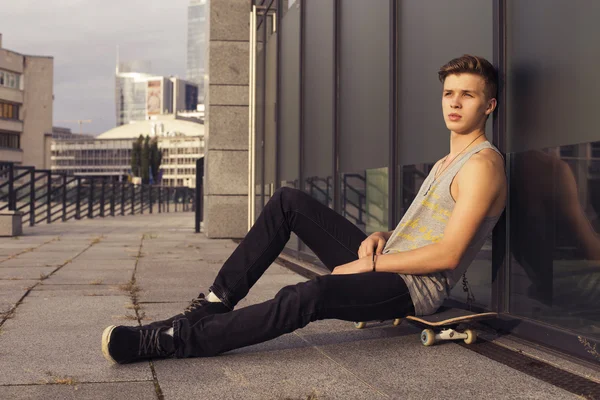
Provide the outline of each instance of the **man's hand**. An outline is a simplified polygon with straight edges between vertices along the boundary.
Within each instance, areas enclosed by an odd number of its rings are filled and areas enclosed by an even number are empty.
[[[368,237],[362,242],[360,247],[358,251],[358,257],[361,258],[368,256],[371,256],[374,252],[377,254],[382,254],[383,249],[387,240],[382,232],[375,232]]]
[[[333,271],[332,270],[332,275],[355,274],[368,272],[372,272],[372,256],[368,255],[352,262],[335,267]]]

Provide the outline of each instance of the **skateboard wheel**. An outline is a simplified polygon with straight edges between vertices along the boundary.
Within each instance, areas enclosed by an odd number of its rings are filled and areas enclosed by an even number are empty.
[[[429,329],[424,329],[421,334],[421,341],[424,346],[430,346],[434,344],[435,342],[435,334],[433,330]]]
[[[467,335],[467,338],[463,339],[466,344],[471,344],[475,343],[477,339],[477,335],[475,331],[468,329],[463,332]]]
[[[362,329],[366,327],[366,322],[355,322],[354,324],[356,329]]]
[[[395,320],[394,318],[393,324],[394,326],[398,326],[401,322],[401,319],[400,318],[396,318]]]

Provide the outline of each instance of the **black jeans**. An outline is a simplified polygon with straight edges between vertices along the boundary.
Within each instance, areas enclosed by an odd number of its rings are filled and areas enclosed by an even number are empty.
[[[232,311],[208,316],[191,325],[185,317],[174,322],[174,331],[177,357],[211,356],[234,349],[266,341],[305,326],[312,321],[330,318],[351,321],[363,321],[392,319],[414,313],[414,307],[403,279],[397,273],[373,272],[344,275],[326,275],[282,288],[272,300],[238,309],[233,309],[281,252],[293,232],[309,247],[331,271],[337,266],[357,259],[360,245],[367,235],[345,218],[300,190],[281,188],[275,192],[246,236],[224,264],[210,290]]]

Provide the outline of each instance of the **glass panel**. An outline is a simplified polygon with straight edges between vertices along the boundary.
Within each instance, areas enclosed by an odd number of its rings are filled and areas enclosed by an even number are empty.
[[[520,1],[507,1],[507,73],[507,112],[509,116],[507,135],[508,152],[520,152],[579,143],[588,143],[598,141],[597,118],[597,94],[600,87],[597,66],[600,62],[600,49],[597,39],[600,35],[600,27],[597,22],[600,18],[600,2],[581,2],[575,7],[562,0],[542,0]]]
[[[281,174],[282,186],[288,186],[299,188],[298,181],[299,176],[300,116],[300,109],[299,105],[300,93],[300,13],[299,7],[291,7],[283,18],[280,29],[281,49],[282,53],[280,58],[281,66],[281,105],[279,147],[281,153],[279,166]]]
[[[441,110],[441,86],[437,73],[440,67],[449,61],[466,53],[481,56],[492,62],[493,56],[493,2],[477,0],[430,0],[426,3],[432,8],[425,8],[420,1],[402,0],[399,4],[399,57],[398,76],[400,112],[398,118],[399,164],[408,165],[434,161],[441,158],[448,153],[449,133],[445,125]],[[492,126],[490,117],[487,127],[487,136],[491,138]]]
[[[597,21],[600,17],[600,5],[596,2],[583,2],[577,7],[571,7],[559,0],[535,0],[524,2],[511,0],[507,2],[507,145],[509,150],[510,188],[509,230],[510,234],[509,312],[555,325],[594,339],[600,339],[600,220],[600,171],[598,153],[600,134],[597,129],[595,101],[600,82],[595,66],[600,62],[600,50],[596,39],[600,33]]]
[[[598,339],[600,335],[600,235],[600,159],[592,152],[600,142],[590,143],[511,154],[510,173],[511,190],[510,227],[511,262],[510,271],[510,312],[543,321],[582,333]]]
[[[389,194],[388,181],[388,167],[384,168],[372,169],[364,170],[359,173],[349,173],[341,174],[340,182],[341,186],[341,214],[363,231],[368,234],[378,231],[388,231]]]
[[[333,207],[333,151],[334,117],[333,111],[334,97],[334,32],[333,28],[334,18],[334,0],[326,0],[318,2],[305,2],[304,22],[305,26],[311,29],[305,29],[303,72],[305,78],[303,86],[303,115],[304,123],[303,140],[304,158],[303,162],[304,190],[317,200],[329,207]]]
[[[284,14],[278,34],[281,41],[281,55],[280,59],[281,75],[280,121],[279,142],[278,148],[279,156],[280,185],[300,189],[299,175],[300,171],[300,77],[300,1],[289,9],[284,5],[283,10]],[[294,250],[299,250],[300,241],[294,233],[287,244],[287,248]]]
[[[390,38],[389,29],[389,2],[379,1],[346,0],[339,3],[340,35],[339,101],[340,123],[340,170],[344,172],[357,171],[388,166],[389,150],[389,108],[390,80],[389,64],[390,60],[389,47]]]

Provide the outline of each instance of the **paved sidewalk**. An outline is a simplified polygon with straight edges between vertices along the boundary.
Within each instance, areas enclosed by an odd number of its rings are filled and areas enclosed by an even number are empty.
[[[563,390],[490,360],[454,343],[425,348],[418,341],[418,330],[404,323],[397,327],[387,324],[374,324],[372,328],[357,331],[350,322],[331,320],[315,322],[302,329],[269,342],[236,350],[213,358],[144,362],[131,365],[111,365],[102,356],[100,342],[103,329],[110,324],[132,324],[165,318],[179,312],[201,291],[207,292],[219,268],[236,246],[232,240],[212,240],[193,232],[193,213],[181,213],[121,217],[75,221],[25,228],[25,237],[0,239],[0,386],[0,399],[114,399],[151,399],[163,396],[167,399],[400,399],[495,398],[568,399],[577,397]],[[282,286],[301,282],[304,278],[278,265],[273,265],[238,306],[242,307],[272,298]],[[132,293],[137,299],[139,309],[133,306]]]

